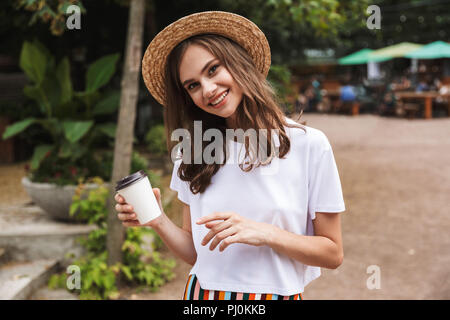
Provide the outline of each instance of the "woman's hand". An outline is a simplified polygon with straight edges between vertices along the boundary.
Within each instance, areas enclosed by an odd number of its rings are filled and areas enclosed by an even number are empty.
[[[219,250],[222,251],[233,243],[243,243],[256,246],[265,245],[272,232],[272,225],[253,221],[249,219],[245,218],[234,212],[217,212],[201,218],[195,222],[200,225],[203,224],[210,230],[203,240],[202,245],[207,245],[212,238],[213,240],[210,245],[210,250],[214,250],[220,242]]]
[[[157,200],[159,206],[162,213],[161,215],[145,224],[140,224],[137,218],[137,214],[135,213],[133,208],[130,204],[126,203],[124,198],[117,193],[114,198],[118,204],[116,204],[115,209],[118,213],[118,217],[122,222],[123,226],[128,227],[138,227],[147,226],[152,227],[160,221],[164,212],[163,212],[161,200],[161,194],[159,188],[152,188],[152,189]]]

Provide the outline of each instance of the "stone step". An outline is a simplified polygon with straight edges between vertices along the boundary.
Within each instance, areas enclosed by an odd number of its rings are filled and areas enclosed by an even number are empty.
[[[65,289],[49,289],[47,285],[43,285],[34,292],[28,299],[29,300],[79,300],[79,299],[78,295],[70,293],[70,292]]]
[[[58,271],[59,262],[56,260],[41,259],[43,260],[39,260],[28,262],[10,262],[1,266],[0,269],[0,300],[21,300],[29,298],[36,289],[41,287],[47,283],[50,276],[54,273]]]
[[[60,222],[50,219],[46,213],[38,207],[33,205],[26,205],[24,206],[0,206],[0,248],[4,249],[4,255],[8,261],[30,261],[44,259],[54,259],[59,261],[64,265],[67,259],[66,254],[72,254],[76,257],[82,256],[84,249],[76,240],[81,236],[86,236],[98,227],[94,225],[79,224]]]

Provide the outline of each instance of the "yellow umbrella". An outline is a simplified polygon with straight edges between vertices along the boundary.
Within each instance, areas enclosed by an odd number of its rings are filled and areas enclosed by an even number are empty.
[[[422,47],[423,45],[412,43],[407,42],[404,42],[373,51],[369,54],[369,57],[376,58],[384,57],[387,58],[392,58],[405,57],[405,55]]]

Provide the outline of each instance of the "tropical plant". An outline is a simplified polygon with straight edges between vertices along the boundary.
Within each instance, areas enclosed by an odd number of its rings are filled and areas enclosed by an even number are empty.
[[[95,176],[101,165],[101,157],[102,151],[98,149],[99,144],[112,146],[117,124],[113,122],[103,121],[105,117],[116,112],[119,102],[120,94],[117,90],[101,93],[100,89],[108,84],[115,72],[119,54],[113,54],[102,57],[88,66],[86,77],[85,91],[77,91],[73,89],[70,73],[70,64],[67,56],[57,63],[55,59],[42,44],[37,41],[31,42],[24,41],[20,57],[20,66],[31,82],[23,91],[26,96],[34,101],[42,117],[30,117],[10,125],[3,134],[3,139],[7,139],[22,132],[34,124],[39,124],[51,137],[49,143],[40,144],[35,147],[31,160],[30,168],[32,181],[39,182],[43,179],[60,184],[64,184],[70,182],[75,183],[81,177]]]

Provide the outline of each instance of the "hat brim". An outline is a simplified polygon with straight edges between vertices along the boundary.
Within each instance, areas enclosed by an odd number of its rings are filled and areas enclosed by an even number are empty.
[[[216,34],[224,36],[240,44],[250,55],[257,69],[265,76],[267,76],[271,62],[271,56],[269,44],[263,32],[251,21],[239,15],[227,12],[217,11],[207,11],[189,15],[178,20],[169,25],[156,35],[146,49],[142,62],[142,75],[147,88],[153,96],[161,105],[165,106],[165,65],[169,54],[179,43],[186,39],[199,34]]]

